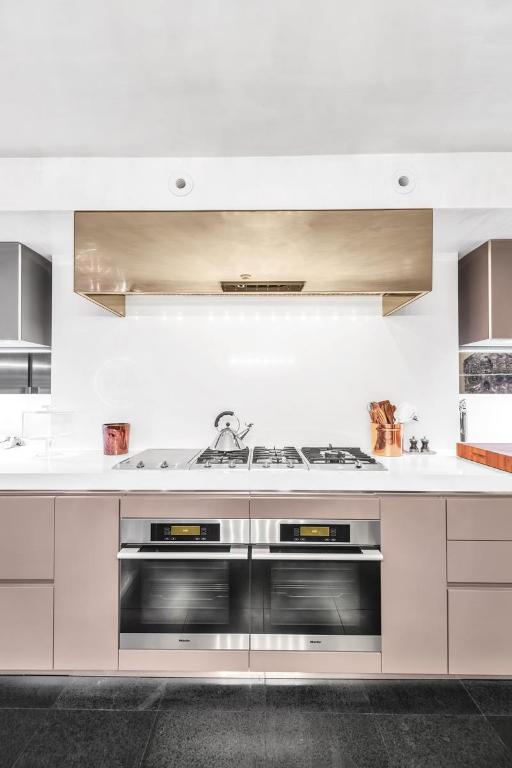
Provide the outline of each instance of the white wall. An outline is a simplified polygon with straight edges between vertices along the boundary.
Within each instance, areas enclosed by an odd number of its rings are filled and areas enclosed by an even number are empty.
[[[467,412],[467,442],[499,442],[512,443],[512,394],[465,394],[460,396],[466,400]]]
[[[50,395],[34,394],[30,395],[0,394],[0,437],[10,435],[22,436],[22,415],[24,411],[37,411],[50,404],[51,400]]]

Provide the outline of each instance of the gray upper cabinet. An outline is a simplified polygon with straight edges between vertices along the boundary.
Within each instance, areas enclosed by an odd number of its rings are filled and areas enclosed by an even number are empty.
[[[459,262],[459,344],[464,345],[480,343],[497,343],[501,340],[512,340],[512,307],[510,299],[512,295],[512,240],[490,240],[466,255]]]
[[[0,394],[49,394],[51,390],[51,352],[28,353],[24,352],[3,352],[0,348]]]
[[[52,265],[49,261],[23,244],[17,243],[0,243],[0,345],[27,346],[35,345],[49,347],[51,342]]]

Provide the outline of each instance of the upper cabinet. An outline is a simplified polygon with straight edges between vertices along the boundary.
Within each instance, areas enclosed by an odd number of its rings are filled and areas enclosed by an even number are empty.
[[[512,311],[510,301],[512,293],[512,240],[490,240],[466,255],[459,262],[459,345],[476,344],[491,344],[510,343],[512,339]]]
[[[49,347],[51,343],[52,275],[52,267],[51,262],[21,243],[13,242],[0,243],[0,346],[27,347],[38,346]]]
[[[49,394],[51,390],[51,352],[41,351],[28,353],[24,351],[4,351],[0,350],[0,394]]]

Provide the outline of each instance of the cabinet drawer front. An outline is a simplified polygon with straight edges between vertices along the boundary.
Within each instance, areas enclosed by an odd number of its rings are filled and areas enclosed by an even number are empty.
[[[449,612],[449,673],[469,675],[512,675],[512,589],[489,589],[450,589],[448,598]]]
[[[381,654],[376,652],[323,652],[309,651],[305,652],[299,651],[250,651],[250,671],[264,672],[334,674],[369,674],[381,672]]]
[[[447,529],[448,539],[457,540],[512,540],[512,498],[471,498],[447,499]]]
[[[269,518],[326,519],[380,519],[380,503],[378,498],[374,497],[363,498],[357,497],[327,496],[323,498],[318,496],[304,497],[286,497],[275,496],[251,498],[250,505],[251,518]]]
[[[196,650],[192,651],[172,650],[119,650],[119,669],[126,671],[146,671],[182,673],[203,672],[240,672],[247,671],[249,667],[249,651],[208,651]]]
[[[447,576],[448,582],[503,583],[512,583],[512,541],[449,541],[447,547]]]
[[[53,580],[54,566],[54,497],[0,497],[0,580]]]
[[[199,494],[168,494],[152,496],[138,495],[134,494],[121,499],[121,517],[164,518],[196,518],[200,519],[209,518],[249,518],[249,497],[244,495],[236,496],[203,496]]]
[[[53,586],[46,584],[29,585],[25,584],[0,584],[0,671],[11,670],[51,670],[53,665]]]

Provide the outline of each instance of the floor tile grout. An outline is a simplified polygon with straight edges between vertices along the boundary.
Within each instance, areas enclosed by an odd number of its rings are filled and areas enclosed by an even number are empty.
[[[475,705],[480,713],[484,716],[485,716],[485,714],[478,703],[478,702],[475,698],[471,693],[471,692],[466,685],[464,680],[460,680],[461,685]]]
[[[159,716],[159,710],[154,710],[154,715],[148,734],[144,748],[142,751],[141,758],[138,764],[137,768],[142,768],[146,754],[148,750],[157,720]]]

